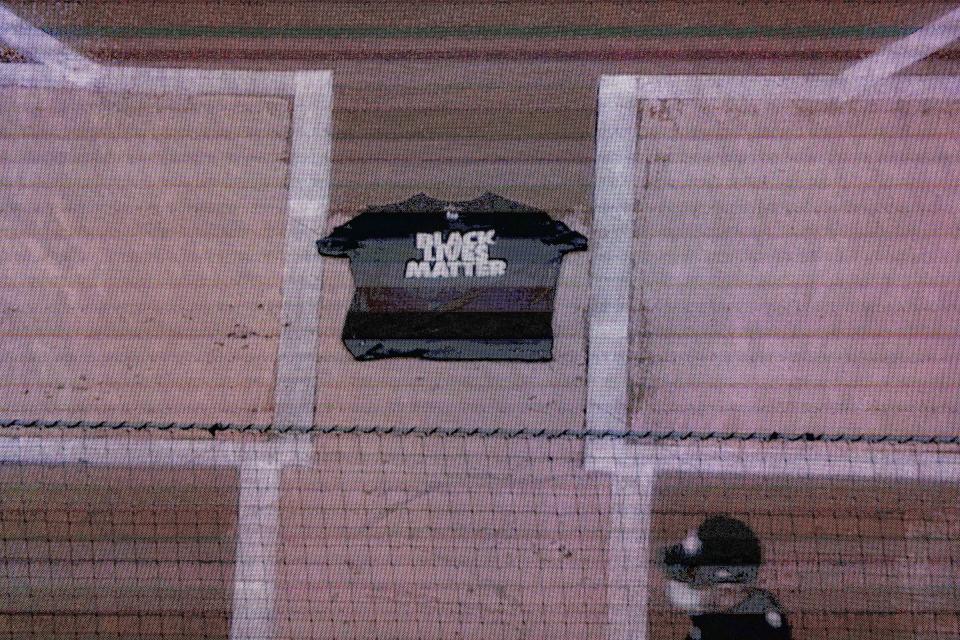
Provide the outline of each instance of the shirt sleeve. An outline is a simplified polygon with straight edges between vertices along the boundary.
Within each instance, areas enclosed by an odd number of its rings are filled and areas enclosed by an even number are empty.
[[[316,241],[318,252],[322,255],[333,257],[340,257],[349,255],[352,251],[358,248],[361,240],[358,230],[357,220],[359,216],[343,224],[334,228],[329,235]]]
[[[569,228],[565,223],[555,220],[551,220],[549,224],[549,228],[545,236],[545,241],[550,244],[555,246],[560,253],[564,253],[572,251],[582,251],[587,249],[588,243],[586,236],[576,231]]]

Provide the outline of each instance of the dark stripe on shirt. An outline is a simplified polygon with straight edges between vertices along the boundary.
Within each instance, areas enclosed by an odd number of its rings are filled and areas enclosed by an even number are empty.
[[[393,287],[359,287],[356,292],[352,308],[357,312],[375,313],[420,311],[425,312],[497,312],[513,309],[522,309],[526,312],[549,312],[553,310],[554,287],[476,287],[467,289],[461,288]]]
[[[387,313],[349,312],[344,325],[343,339],[428,339],[432,338],[467,339],[475,338],[486,339],[543,339],[552,338],[552,312],[495,312]]]

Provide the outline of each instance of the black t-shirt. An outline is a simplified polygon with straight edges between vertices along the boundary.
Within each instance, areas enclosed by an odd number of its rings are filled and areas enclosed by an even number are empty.
[[[791,629],[785,614],[771,593],[756,588],[741,603],[729,610],[691,616],[691,629],[687,636],[687,640],[791,640]]]
[[[552,356],[552,321],[553,303],[561,259],[566,252],[586,249],[586,238],[542,211],[490,194],[466,202],[448,202],[419,195],[398,204],[369,208],[316,243],[322,255],[349,257],[356,289],[343,329],[344,343],[357,360],[410,356],[431,359],[490,359],[549,360]]]

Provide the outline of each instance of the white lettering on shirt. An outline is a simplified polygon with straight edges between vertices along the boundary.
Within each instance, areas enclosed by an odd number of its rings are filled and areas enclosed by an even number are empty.
[[[507,264],[505,260],[489,258],[489,246],[495,243],[495,229],[465,232],[452,231],[444,238],[442,232],[424,233],[416,233],[416,247],[421,253],[421,258],[409,260],[406,264],[405,278],[491,277],[505,276]]]

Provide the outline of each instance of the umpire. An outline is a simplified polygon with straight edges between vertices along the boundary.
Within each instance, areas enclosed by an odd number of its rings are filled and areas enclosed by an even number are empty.
[[[667,594],[671,604],[689,615],[692,624],[686,640],[789,640],[791,636],[790,626],[784,612],[772,594],[755,586],[762,557],[759,540],[751,528],[741,521],[724,514],[708,518],[682,541],[663,550],[662,565],[668,580]]]

